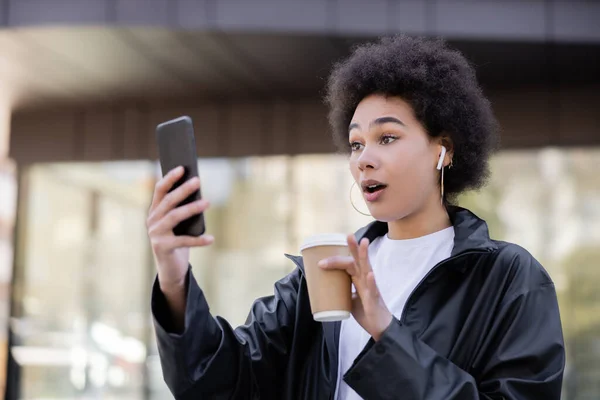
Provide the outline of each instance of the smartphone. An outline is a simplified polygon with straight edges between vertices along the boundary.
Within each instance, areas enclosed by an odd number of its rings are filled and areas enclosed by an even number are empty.
[[[156,129],[156,136],[160,163],[163,176],[173,169],[179,166],[184,166],[184,173],[181,179],[177,181],[170,191],[174,190],[189,179],[199,176],[194,133],[192,119],[188,116],[181,116],[181,117],[159,124]],[[206,228],[203,213],[201,213],[179,223],[173,230],[175,235],[199,236],[205,233]],[[201,199],[201,191],[197,190],[179,204],[179,206],[187,204]]]

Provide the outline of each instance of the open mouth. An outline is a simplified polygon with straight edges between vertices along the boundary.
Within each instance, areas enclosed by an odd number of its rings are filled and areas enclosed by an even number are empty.
[[[370,180],[365,180],[361,182],[361,187],[363,191],[363,192],[371,194],[384,189],[388,186],[387,185],[379,181],[374,180],[372,179],[368,179]]]
[[[364,190],[365,192],[370,193],[374,193],[384,189],[384,188],[388,186],[384,184],[373,184],[375,185],[370,185],[365,187]]]
[[[364,197],[366,201],[370,202],[374,202],[378,200],[381,196],[383,192],[387,185],[381,182],[374,180],[371,179],[367,180],[361,181],[361,185],[363,192]]]

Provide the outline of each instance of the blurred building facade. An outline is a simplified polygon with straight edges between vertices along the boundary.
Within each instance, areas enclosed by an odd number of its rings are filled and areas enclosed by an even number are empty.
[[[324,81],[333,63],[350,52],[351,47],[381,35],[397,33],[445,37],[471,60],[501,124],[503,151],[494,160],[493,178],[488,189],[460,200],[487,219],[497,238],[519,242],[543,262],[557,283],[569,349],[569,368],[565,396],[568,400],[600,397],[600,298],[593,289],[600,281],[591,266],[600,245],[600,186],[593,172],[600,163],[600,23],[600,3],[588,1],[514,1],[308,0],[217,0],[2,0],[0,42],[0,279],[0,317],[9,376],[7,398],[77,398],[96,395],[105,398],[169,398],[160,377],[149,316],[148,293],[154,272],[143,223],[157,172],[154,126],[184,113],[193,117],[204,192],[215,203],[207,221],[219,244],[193,254],[196,271],[215,311],[241,324],[253,298],[269,293],[272,283],[290,269],[281,254],[295,251],[302,236],[321,230],[351,231],[368,221],[349,207],[347,194],[351,181],[343,157],[334,155],[322,99]]]

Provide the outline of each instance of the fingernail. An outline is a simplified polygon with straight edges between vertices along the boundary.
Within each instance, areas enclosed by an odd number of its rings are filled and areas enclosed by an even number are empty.
[[[214,241],[214,236],[213,236],[209,234],[207,234],[206,236],[205,234],[205,239],[210,242]]]
[[[323,261],[319,261],[317,265],[318,267],[322,268],[326,267],[327,262],[326,264],[326,262],[322,260]]]

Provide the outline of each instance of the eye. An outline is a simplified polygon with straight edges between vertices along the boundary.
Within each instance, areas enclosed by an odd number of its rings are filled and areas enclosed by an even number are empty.
[[[353,142],[349,144],[352,151],[357,151],[361,149],[362,145],[360,142]]]
[[[382,137],[380,141],[382,145],[383,143],[384,145],[389,144],[396,140],[398,138],[392,135],[385,135],[383,136]]]

